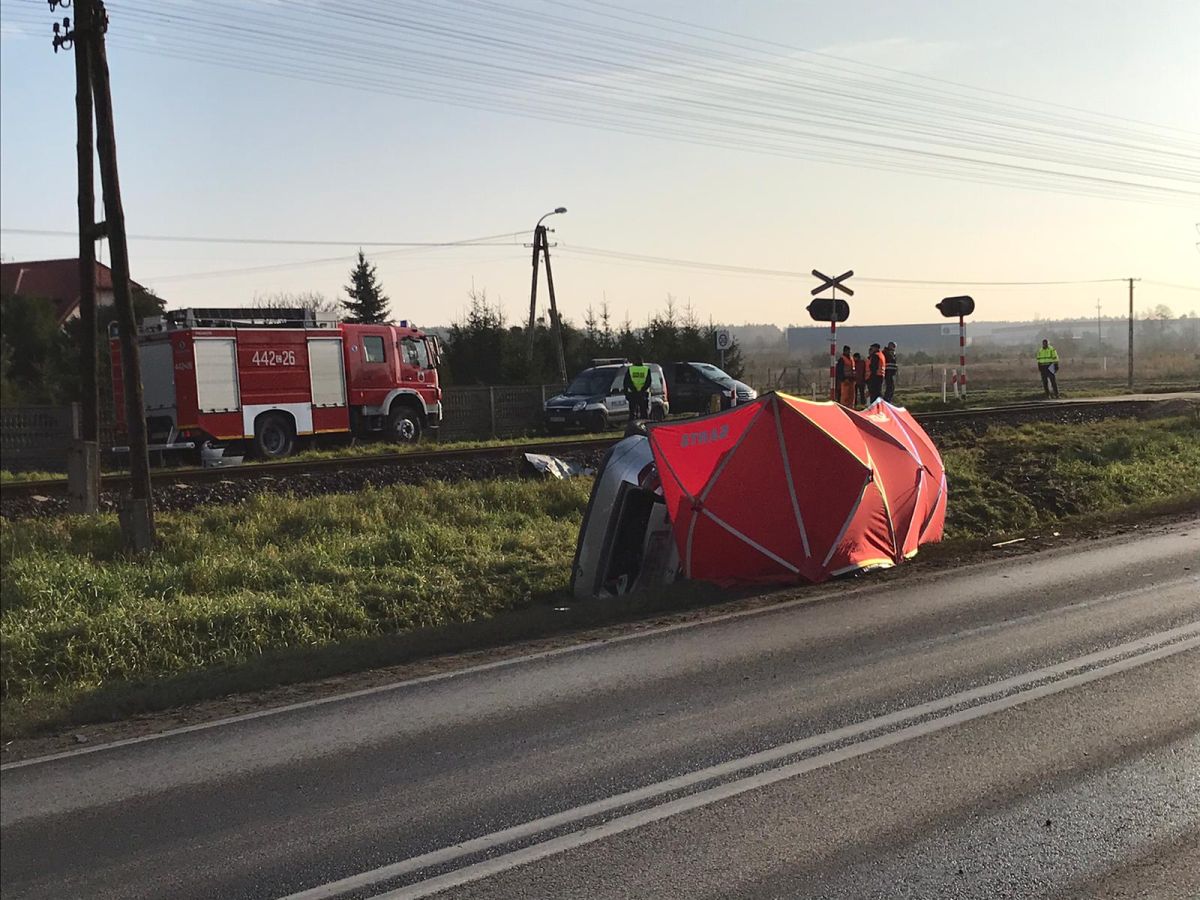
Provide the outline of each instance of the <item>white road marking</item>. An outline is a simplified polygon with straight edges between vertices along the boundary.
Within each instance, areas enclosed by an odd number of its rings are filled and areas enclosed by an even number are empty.
[[[763,614],[783,611],[799,606],[812,604],[835,597],[849,597],[867,592],[872,587],[864,586],[848,590],[835,590],[755,609],[734,611],[699,620],[681,622],[513,657],[439,673],[250,712],[131,738],[123,739],[0,765],[1,772],[105,751],[326,705],[548,659],[611,645]]]
[[[598,825],[499,856],[381,895],[388,898],[421,897],[464,884],[722,799],[1030,701],[1200,645],[1200,623],[1192,623],[1017,676],[941,698],[639,788],[293,894],[282,900],[326,900],[478,853],[489,851],[557,828],[836,743],[855,738],[1001,694],[1006,696],[774,769],[720,785]],[[1060,679],[1040,686],[1046,679]]]
[[[879,585],[868,584],[850,589],[833,589],[809,596],[748,610],[738,610],[701,619],[655,627],[454,670],[259,710],[153,733],[70,750],[0,765],[0,772],[48,763],[160,740],[365,697],[548,659],[616,644],[654,637],[673,632],[715,625],[744,618],[778,613],[836,598],[845,599],[879,591]],[[965,567],[953,569],[930,576],[927,583],[935,583],[963,576],[968,573],[1010,565],[1012,561],[990,560]],[[896,590],[904,589],[904,583],[890,586]],[[1117,537],[1112,542],[1125,542],[1128,537]],[[1076,552],[1087,553],[1097,549],[1090,547]],[[1198,521],[1185,523],[1193,528],[1200,525]],[[1027,561],[1031,563],[1039,561],[1036,556]],[[1154,537],[1177,537],[1172,534]]]

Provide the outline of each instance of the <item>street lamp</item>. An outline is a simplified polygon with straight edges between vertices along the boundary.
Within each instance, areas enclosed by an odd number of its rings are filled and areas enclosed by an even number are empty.
[[[556,302],[547,237],[547,228],[542,223],[548,216],[567,213],[567,209],[560,206],[542,216],[535,225],[532,254],[532,277],[530,311],[528,325],[528,360],[533,363],[535,344],[536,302],[539,261],[539,256],[544,257],[550,303],[550,315],[556,351],[560,382],[567,379],[565,359],[560,322]]]
[[[538,228],[541,228],[543,220],[551,215],[560,214],[564,214],[567,212],[567,208],[560,206],[542,216],[538,221],[535,227],[535,233]]]

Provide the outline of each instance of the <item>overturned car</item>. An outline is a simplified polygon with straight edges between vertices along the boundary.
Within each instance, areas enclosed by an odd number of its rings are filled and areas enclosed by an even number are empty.
[[[916,554],[919,544],[941,540],[948,490],[941,458],[929,437],[907,411],[879,400],[861,413],[830,402],[817,403],[780,393],[773,393],[716,415],[643,427],[613,447],[598,472],[578,540],[571,582],[576,598],[618,595],[683,578],[733,584],[817,582],[852,572],[895,565]]]

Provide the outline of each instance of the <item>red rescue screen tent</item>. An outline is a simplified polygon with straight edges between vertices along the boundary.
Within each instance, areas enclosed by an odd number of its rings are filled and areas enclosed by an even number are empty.
[[[778,392],[722,413],[693,420],[650,426],[649,435],[685,577],[727,583],[818,582],[856,569],[891,566],[916,553],[919,544],[941,540],[946,507],[946,480],[940,456],[927,434],[906,411],[879,400],[861,413],[832,402],[812,402]]]

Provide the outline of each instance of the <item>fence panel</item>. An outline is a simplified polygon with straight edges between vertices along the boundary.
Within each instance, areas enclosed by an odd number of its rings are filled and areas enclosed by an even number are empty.
[[[443,421],[439,434],[440,441],[485,440],[494,437],[513,437],[541,433],[543,429],[542,414],[544,400],[563,390],[561,385],[503,386],[448,387],[443,390]],[[0,409],[0,465],[8,471],[65,471],[69,446],[74,435],[71,406],[25,406]],[[99,443],[103,453],[113,446],[115,438],[111,403],[102,403],[99,426]]]
[[[444,418],[439,437],[441,441],[482,440],[494,437],[512,437],[539,433],[542,429],[543,400],[563,390],[561,385],[492,386],[449,387],[443,389],[443,404]]]
[[[0,408],[0,456],[3,468],[10,471],[37,471],[66,472],[68,451],[73,437],[73,415],[71,406],[25,406]]]

